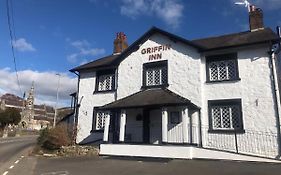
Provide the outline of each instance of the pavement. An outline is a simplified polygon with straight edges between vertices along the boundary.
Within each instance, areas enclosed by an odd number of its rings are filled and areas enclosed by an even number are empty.
[[[18,138],[14,140],[0,140],[0,169],[5,170],[0,172],[0,175],[114,175],[112,174],[121,175],[172,175],[176,174],[179,175],[183,174],[204,175],[281,175],[281,164],[267,163],[244,162],[230,161],[202,160],[180,160],[160,159],[113,157],[100,157],[96,156],[88,157],[74,157],[70,158],[54,157],[48,157],[28,156],[28,149],[30,149],[30,145],[34,145],[34,138]],[[10,151],[11,149],[15,151]]]

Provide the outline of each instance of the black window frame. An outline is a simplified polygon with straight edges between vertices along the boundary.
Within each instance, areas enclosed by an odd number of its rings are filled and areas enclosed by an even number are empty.
[[[237,81],[241,80],[239,74],[238,58],[238,54],[236,53],[229,53],[227,54],[219,54],[207,56],[205,57],[206,59],[206,83],[213,83],[226,82],[230,82]],[[236,72],[236,77],[234,79],[222,80],[210,80],[210,76],[209,67],[210,63],[218,61],[226,61],[229,60],[234,60],[235,64]]]
[[[93,110],[93,114],[92,118],[93,116],[92,123],[92,128],[91,132],[102,132],[104,131],[104,127],[100,129],[97,129],[96,124],[97,126],[97,116],[99,112],[100,112],[104,113],[109,112],[109,113],[112,117],[112,112],[108,110],[98,110],[95,106]]]
[[[208,100],[208,112],[209,124],[209,128],[208,132],[213,133],[245,133],[244,127],[243,114],[242,103],[242,99],[238,98],[239,99],[226,99],[212,100]],[[214,106],[226,106],[228,105],[238,105],[240,112],[239,110],[240,115],[239,116],[240,126],[239,128],[227,129],[217,129],[213,128],[212,108]]]
[[[143,64],[143,68],[142,85],[142,89],[157,88],[165,88],[169,86],[168,81],[168,61],[167,60],[161,61],[145,63]],[[155,68],[162,68],[160,67],[165,67],[166,71],[167,71],[166,78],[166,82],[165,84],[157,85],[147,86],[146,83],[147,82],[146,79],[146,72],[148,69]]]
[[[116,91],[116,84],[115,86],[116,82],[115,83],[116,79],[116,69],[109,69],[105,70],[100,70],[96,71],[96,80],[94,93],[101,93],[112,92]],[[100,76],[104,76],[105,75],[113,75],[112,85],[112,89],[110,90],[99,90],[99,84]]]
[[[169,118],[169,124],[173,125],[177,125],[181,123],[182,121],[182,117],[180,111],[170,111],[169,115],[170,113]],[[177,118],[175,121],[173,117],[176,117],[172,115],[174,114],[178,114]]]

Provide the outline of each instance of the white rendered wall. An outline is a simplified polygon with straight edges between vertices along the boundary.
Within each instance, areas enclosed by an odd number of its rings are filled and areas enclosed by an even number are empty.
[[[78,102],[82,97],[81,104],[79,109],[78,126],[78,130],[77,135],[76,142],[79,143],[85,139],[86,139],[86,142],[102,139],[103,135],[102,133],[95,133],[91,134],[92,127],[93,121],[93,111],[94,107],[101,106],[102,106],[113,101],[114,101],[114,92],[100,93],[94,93],[96,80],[96,76],[95,72],[81,72],[80,74],[80,78],[79,91]]]
[[[144,63],[161,61],[168,60],[168,82],[169,86],[168,89],[186,98],[191,100],[194,104],[201,104],[200,77],[200,58],[200,54],[193,48],[187,45],[177,42],[176,43],[172,41],[163,35],[156,34],[151,36],[147,41],[143,43],[137,51],[133,52],[124,60],[120,64],[118,70],[118,81],[117,98],[119,99],[125,97],[129,95],[137,92],[141,90],[142,82],[143,65]],[[141,51],[144,48],[152,47],[162,45],[171,44],[171,50],[162,51],[162,59],[158,60],[148,61],[149,54],[142,54]]]
[[[246,50],[238,50],[238,60],[239,76],[241,80],[236,82],[206,83],[206,70],[205,65],[201,65],[202,72],[203,94],[202,114],[203,136],[203,146],[218,148],[222,148],[228,150],[235,150],[234,134],[212,134],[208,133],[208,106],[207,104],[208,100],[242,98],[242,103],[243,123],[246,134],[238,134],[238,148],[240,152],[247,151],[253,152],[259,155],[263,155],[273,157],[277,156],[278,152],[276,121],[273,97],[273,89],[271,83],[271,74],[269,66],[268,47],[258,48],[249,48]]]

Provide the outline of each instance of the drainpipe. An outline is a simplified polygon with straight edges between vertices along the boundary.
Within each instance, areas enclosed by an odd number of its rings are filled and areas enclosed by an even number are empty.
[[[199,136],[200,134],[199,140],[200,138],[199,143],[199,147],[203,147],[202,140],[202,124],[201,113],[201,109],[199,109],[199,128],[200,126],[199,133],[200,131]]]
[[[79,95],[80,81],[80,74],[76,72],[72,72],[76,75],[77,75],[78,79],[77,91],[75,100],[74,115],[74,119],[73,134],[73,143],[76,143],[77,130],[78,124],[78,116],[80,104],[78,100]],[[84,97],[81,97],[81,101],[82,99]]]
[[[268,53],[269,55],[270,67],[272,75],[272,79],[271,77],[273,88],[273,92],[275,107],[276,122],[277,126],[277,130],[278,148],[278,155],[279,156],[275,157],[279,159],[281,156],[281,139],[280,122],[280,116],[279,118],[280,111],[279,113],[280,105],[280,95],[278,87],[278,83],[276,77],[277,77],[276,74],[275,60],[273,60],[273,56],[274,52],[272,48],[272,44],[271,43],[270,51]]]
[[[115,71],[115,88],[114,86],[115,90],[115,95],[114,93],[115,100],[114,98],[115,102],[117,100],[117,96],[118,84],[118,69],[119,65],[118,65]]]

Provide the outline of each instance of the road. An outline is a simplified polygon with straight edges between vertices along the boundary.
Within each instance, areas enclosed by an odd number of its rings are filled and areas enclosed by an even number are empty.
[[[32,157],[25,157],[17,166],[17,167],[11,170],[8,175],[17,175],[21,174],[28,175],[114,175],[112,174],[121,175],[171,175],[175,174],[180,175],[188,174],[201,175],[241,175],[280,175],[281,169],[281,164],[263,163],[238,162],[228,161],[198,160],[161,160],[153,159],[155,160],[147,159],[133,159],[98,157],[87,157],[65,158],[54,158]]]
[[[94,156],[90,157],[76,157],[68,158],[58,157],[50,158],[34,156],[28,156],[27,149],[35,143],[35,137],[28,138],[0,139],[0,166],[3,170],[0,175],[111,175],[115,174],[122,175],[170,175],[175,174],[182,175],[180,174],[209,175],[237,175],[235,174],[244,175],[280,175],[281,169],[281,163],[276,164],[272,163],[262,163],[244,162],[226,161],[204,160],[180,160],[158,159],[154,159],[103,157]]]
[[[0,140],[0,171],[1,175],[10,169],[11,166],[15,166],[19,161],[28,155],[28,151],[35,145],[37,136],[22,136],[24,137],[19,137],[7,138],[3,139],[2,137]]]
[[[189,174],[200,175],[249,175],[280,175],[281,169],[281,164],[261,163],[240,162],[226,161],[200,160],[179,160],[135,159],[114,158],[89,157],[79,158],[39,158],[33,175],[114,175],[112,174],[121,175],[174,175],[172,174],[181,175]]]

